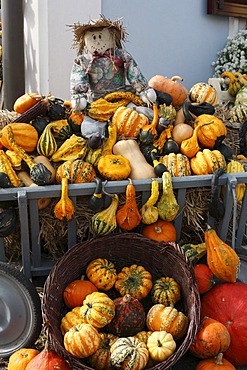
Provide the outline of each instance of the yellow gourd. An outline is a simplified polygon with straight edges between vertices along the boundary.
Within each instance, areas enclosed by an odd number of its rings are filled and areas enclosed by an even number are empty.
[[[159,194],[159,184],[157,180],[153,179],[152,181],[151,190],[151,194],[149,198],[143,206],[141,207],[142,223],[147,224],[151,224],[157,221],[159,216],[158,208],[155,205],[158,200]]]
[[[172,181],[172,177],[170,173],[168,172],[164,172],[162,176],[163,192],[157,204],[159,215],[162,220],[167,221],[173,221],[177,215],[179,210],[179,206],[173,191]]]
[[[98,236],[102,236],[110,233],[116,229],[117,225],[116,218],[116,214],[119,202],[119,199],[117,194],[113,194],[112,196],[111,194],[111,202],[109,206],[105,209],[104,210],[97,213],[92,217],[91,227],[94,234]]]

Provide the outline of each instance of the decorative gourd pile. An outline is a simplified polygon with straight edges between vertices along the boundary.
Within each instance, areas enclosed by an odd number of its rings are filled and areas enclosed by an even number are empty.
[[[70,221],[74,217],[75,207],[68,195],[68,184],[96,182],[95,195],[89,201],[89,207],[96,212],[92,220],[91,229],[94,235],[100,236],[113,231],[118,227],[126,231],[136,228],[139,224],[146,225],[154,224],[160,220],[170,223],[175,219],[180,210],[172,188],[172,177],[212,174],[219,169],[226,172],[244,172],[244,167],[232,154],[231,148],[223,143],[227,130],[222,120],[215,116],[215,104],[217,104],[217,93],[213,87],[205,83],[197,83],[188,92],[177,75],[171,79],[161,76],[155,76],[148,82],[157,92],[157,102],[151,106],[145,105],[139,97],[129,92],[113,92],[89,104],[85,112],[81,114],[71,111],[70,101],[63,101],[52,96],[44,97],[37,94],[26,94],[17,99],[13,109],[21,115],[3,128],[0,133],[0,188],[61,184],[61,198],[54,208],[54,214],[57,219]],[[104,203],[100,182],[109,180],[113,181],[126,179],[130,182],[126,189],[126,203],[121,205],[117,194],[107,194],[112,198],[110,206],[102,211]],[[134,185],[132,181],[140,179],[152,179],[151,196],[145,205],[137,205]],[[237,189],[237,200],[241,201],[245,192],[245,184],[238,184]],[[39,200],[38,208],[43,209],[50,203],[51,199]],[[238,85],[240,91],[236,92],[236,102],[240,103],[241,90],[247,85]],[[155,180],[162,177],[163,191],[159,193],[159,187]],[[246,124],[243,124],[242,135],[245,139]],[[245,145],[242,141],[242,154],[246,154]],[[162,240],[168,240],[165,235]]]
[[[62,318],[60,327],[63,337],[64,348],[73,356],[86,360],[87,364],[97,370],[116,368],[123,369],[129,366],[133,369],[141,369],[155,365],[165,360],[175,352],[179,340],[186,334],[188,326],[188,318],[180,309],[174,308],[181,298],[181,289],[179,285],[172,277],[164,276],[154,281],[150,272],[140,265],[124,266],[121,271],[117,271],[113,263],[107,259],[97,258],[90,262],[86,268],[86,280],[75,280],[66,287],[63,294],[64,300],[69,310]]]

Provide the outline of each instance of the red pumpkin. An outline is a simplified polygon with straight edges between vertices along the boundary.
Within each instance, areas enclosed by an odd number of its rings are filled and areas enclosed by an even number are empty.
[[[115,315],[107,327],[107,330],[114,335],[123,337],[136,335],[138,332],[142,331],[145,325],[145,311],[143,306],[139,300],[133,297],[129,294],[127,294],[122,297],[117,297],[119,298],[114,299],[115,309]]]
[[[190,347],[190,352],[195,356],[203,359],[217,356],[220,353],[224,353],[228,348],[230,344],[230,336],[226,328],[222,323],[218,321],[205,316],[201,321],[196,334]]]
[[[181,83],[176,80],[183,81],[183,79],[182,78],[178,76],[174,76],[170,79],[164,76],[160,75],[155,75],[148,82],[149,86],[159,91],[167,93],[171,95],[172,97],[172,104],[175,106],[181,106],[185,101],[188,97],[188,91],[186,87]]]
[[[230,346],[224,354],[224,357],[234,365],[237,366],[242,366],[247,365],[247,288],[247,284],[238,282],[234,283],[225,283],[217,285],[214,287],[202,297],[201,306],[201,316],[207,315],[219,321],[225,325],[230,334],[231,340]]]
[[[53,349],[49,348],[49,346],[48,341],[47,341],[43,350],[31,360],[28,364],[26,368],[26,370],[51,370],[55,369],[60,370],[72,370],[64,358],[57,354]]]
[[[63,293],[63,297],[66,305],[70,308],[73,308],[78,306],[82,306],[83,302],[87,295],[92,293],[98,291],[98,290],[94,284],[89,281],[85,280],[75,280],[73,281],[67,285]]]
[[[200,294],[203,294],[210,290],[214,285],[215,283],[213,274],[209,267],[205,264],[198,264],[194,266],[194,272],[196,281],[198,288]]]

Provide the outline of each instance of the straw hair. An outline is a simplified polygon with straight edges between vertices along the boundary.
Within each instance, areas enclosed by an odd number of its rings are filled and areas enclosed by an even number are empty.
[[[153,367],[154,369],[161,370],[169,369],[173,365],[181,358],[188,349],[192,342],[199,324],[200,298],[193,274],[193,269],[191,264],[179,246],[175,243],[159,243],[144,237],[143,235],[135,233],[119,233],[112,235],[108,235],[101,238],[93,238],[89,240],[78,244],[71,248],[56,264],[51,271],[45,283],[42,304],[42,314],[47,334],[56,352],[67,359],[72,368],[76,370],[82,369],[87,370],[91,370],[86,361],[71,356],[65,349],[63,345],[63,338],[60,329],[61,320],[67,311],[63,299],[63,292],[66,286],[72,281],[81,277],[81,275],[85,274],[86,268],[90,261],[97,258],[105,258],[114,263],[114,264],[119,273],[124,266],[129,266],[133,264],[141,265],[151,273],[154,281],[162,276],[170,276],[174,278],[181,287],[181,299],[177,308],[182,311],[188,316],[189,324],[186,335],[179,341],[177,341],[177,350],[166,360]],[[141,301],[146,311],[152,306],[150,295]],[[107,292],[112,299],[116,298],[116,293],[114,289]]]
[[[115,39],[116,47],[121,49],[122,45],[122,42],[126,41],[127,33],[121,22],[121,18],[114,21],[111,21],[100,14],[100,18],[96,20],[91,20],[86,24],[82,24],[78,23],[73,25],[69,25],[72,29],[74,34],[73,47],[77,49],[78,56],[80,55],[84,49],[85,43],[84,38],[87,31],[99,30],[104,28],[108,28],[113,34]]]

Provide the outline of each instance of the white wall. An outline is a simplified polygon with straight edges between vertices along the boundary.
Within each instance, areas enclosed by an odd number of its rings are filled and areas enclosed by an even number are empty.
[[[206,82],[213,73],[212,63],[216,58],[216,53],[224,47],[229,31],[229,17],[206,15],[206,0],[106,0],[24,0],[25,8],[26,71],[26,91],[37,91],[43,94],[51,93],[56,96],[65,99],[70,98],[69,87],[70,70],[76,53],[71,47],[73,36],[72,32],[66,25],[79,22],[86,23],[90,18],[95,19],[101,14],[110,19],[122,18],[125,27],[129,35],[125,47],[136,60],[145,76],[149,79],[152,75],[161,74],[170,77],[174,75],[180,75],[184,80],[184,84],[189,88],[195,83],[201,81]]]

